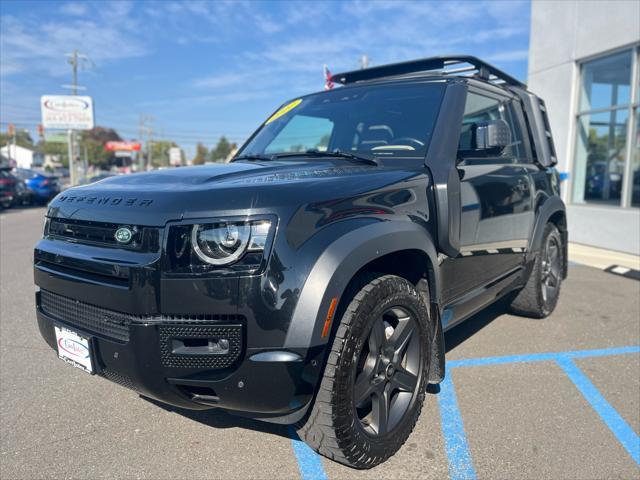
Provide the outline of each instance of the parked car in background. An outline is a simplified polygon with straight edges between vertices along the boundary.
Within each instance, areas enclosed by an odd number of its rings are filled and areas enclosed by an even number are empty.
[[[14,197],[14,187],[15,179],[10,173],[10,169],[6,168],[2,168],[0,171],[0,209],[8,208],[12,205]]]
[[[13,171],[14,175],[25,183],[26,189],[30,202],[40,204],[45,204],[60,192],[59,182],[57,177],[37,170],[17,168]]]
[[[8,208],[12,206],[23,205],[28,204],[30,196],[24,181],[12,173],[11,168],[0,168],[0,204],[2,208]]]

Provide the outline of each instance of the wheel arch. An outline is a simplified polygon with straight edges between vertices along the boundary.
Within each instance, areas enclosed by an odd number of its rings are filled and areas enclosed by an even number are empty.
[[[336,301],[339,308],[334,308],[335,316],[332,320],[331,331],[339,324],[340,307],[345,308],[344,303],[349,300],[345,295],[353,281],[362,273],[369,272],[398,275],[410,281],[428,298],[434,337],[431,373],[436,372],[435,376],[430,374],[430,382],[440,381],[444,374],[444,339],[439,315],[440,279],[437,254],[432,236],[423,225],[409,221],[388,221],[379,222],[356,229],[333,241],[316,260],[301,291],[285,340],[285,348],[311,348],[326,345],[332,335],[321,336],[332,301]]]
[[[415,249],[406,249],[393,252],[371,261],[362,267],[352,278],[349,285],[359,277],[368,273],[375,273],[396,275],[406,279],[415,285],[429,309],[433,338],[432,337],[430,368],[429,373],[429,383],[439,383],[444,379],[445,371],[445,350],[444,335],[440,317],[438,284],[435,265],[432,260],[424,251]],[[346,298],[342,298],[341,307],[346,308],[345,302]]]
[[[542,246],[545,227],[548,223],[553,223],[559,230],[562,238],[563,246],[563,277],[566,278],[568,270],[568,257],[567,253],[568,241],[568,228],[566,211],[566,207],[563,201],[557,195],[549,198],[539,206],[531,237],[530,246],[527,255],[527,262],[529,263],[535,259]]]

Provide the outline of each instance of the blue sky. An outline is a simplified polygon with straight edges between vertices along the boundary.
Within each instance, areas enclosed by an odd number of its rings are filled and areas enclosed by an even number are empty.
[[[177,141],[191,155],[197,140],[211,147],[222,134],[240,143],[284,100],[323,88],[322,66],[326,63],[333,72],[358,68],[360,57],[366,53],[374,65],[436,55],[459,53],[478,55],[526,81],[530,10],[529,1],[369,1],[339,2],[247,1],[231,2],[115,1],[75,2],[1,0],[0,9],[0,120],[3,132],[11,121],[20,128],[34,129],[39,121],[39,96],[68,93],[61,85],[70,83],[70,67],[64,55],[76,48],[90,58],[79,75],[79,82],[94,99],[96,124],[116,128],[123,138],[137,138],[139,115],[152,115],[155,137]]]

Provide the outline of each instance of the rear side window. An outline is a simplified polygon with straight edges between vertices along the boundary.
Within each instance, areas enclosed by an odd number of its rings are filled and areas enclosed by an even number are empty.
[[[466,101],[459,144],[459,151],[467,151],[471,149],[472,133],[473,124],[490,120],[503,120],[509,125],[511,132],[511,144],[498,156],[489,157],[480,155],[476,158],[465,155],[465,164],[482,163],[516,163],[528,161],[523,134],[520,122],[516,114],[512,101],[506,98],[502,100],[472,92],[468,92]]]

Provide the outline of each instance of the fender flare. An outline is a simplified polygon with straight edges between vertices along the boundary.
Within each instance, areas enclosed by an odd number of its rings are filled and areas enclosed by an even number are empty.
[[[371,261],[391,253],[409,250],[418,250],[424,252],[430,260],[433,272],[429,279],[431,286],[431,302],[438,302],[440,295],[440,287],[437,252],[432,238],[422,225],[409,221],[383,221],[364,226],[349,232],[332,242],[316,260],[301,291],[286,337],[284,347],[288,349],[306,349],[325,345],[330,337],[322,338],[321,334],[329,307],[333,298],[337,298],[339,303],[350,281],[359,270]]]
[[[526,256],[527,263],[531,263],[535,258],[542,247],[543,236],[546,225],[555,213],[562,212],[566,220],[566,206],[559,196],[552,196],[545,200],[540,206],[536,215],[536,219],[533,227],[528,250]],[[567,253],[568,241],[568,232],[565,227],[564,231],[561,227],[560,231],[563,240],[564,260],[565,265],[563,265],[564,275],[566,277],[568,265]]]
[[[542,237],[544,232],[545,226],[553,215],[558,212],[562,212],[566,216],[566,208],[563,201],[558,196],[549,197],[549,198],[541,204],[536,215],[536,218],[532,232],[530,242],[530,246],[527,257],[527,260],[531,260],[534,254],[538,252],[542,245]]]

